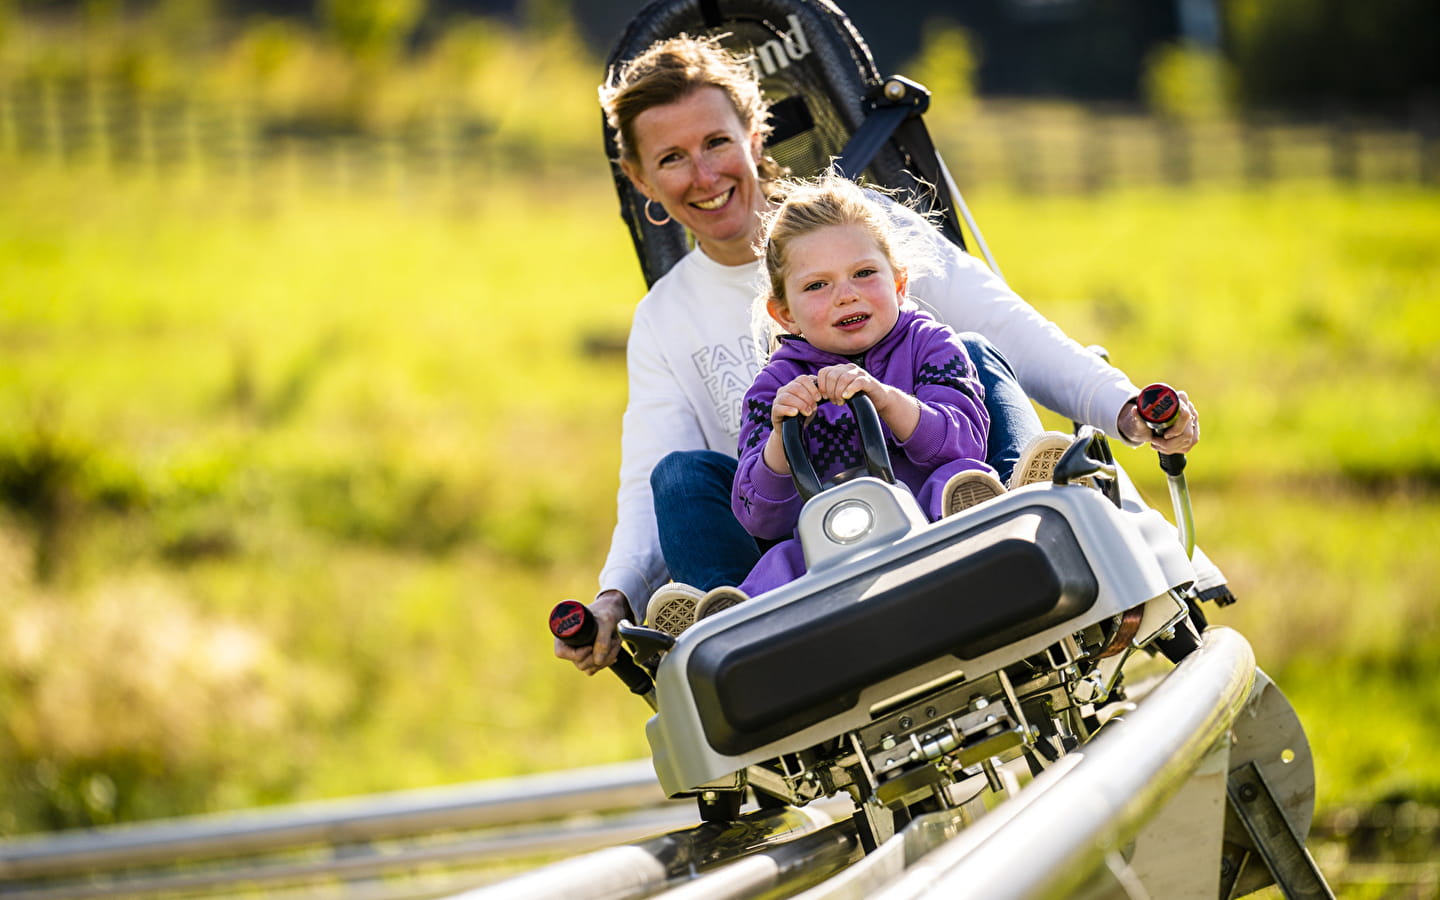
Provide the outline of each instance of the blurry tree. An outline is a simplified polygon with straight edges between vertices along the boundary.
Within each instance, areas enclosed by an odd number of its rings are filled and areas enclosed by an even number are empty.
[[[333,41],[321,40],[312,29],[299,19],[263,17],[249,22],[227,49],[217,82],[223,93],[241,96],[290,128],[319,129],[353,130],[364,119],[363,113],[369,104],[366,93],[357,86],[361,64]],[[369,68],[378,69],[382,61],[376,58]]]
[[[976,107],[976,71],[980,62],[973,40],[965,29],[948,20],[942,18],[927,20],[918,56],[905,67],[904,74],[930,89],[934,103],[931,115],[936,120],[963,120],[973,115]]]
[[[520,18],[522,25],[533,33],[541,35],[559,30],[575,31],[575,18],[568,0],[520,0],[519,5]]]
[[[273,86],[284,78],[286,72],[307,49],[307,36],[296,22],[287,19],[261,18],[249,24],[230,48],[230,64],[237,76],[259,90],[262,95],[271,91]]]
[[[393,63],[407,46],[426,11],[425,0],[319,0],[320,17],[329,38],[351,64],[349,70],[337,73],[335,99],[328,111],[331,124],[344,128],[362,128],[375,125],[388,118],[384,111],[392,85]]]
[[[320,0],[320,17],[331,38],[348,54],[358,60],[381,60],[389,58],[405,46],[425,13],[425,0]]]
[[[1143,77],[1143,93],[1151,110],[1165,116],[1187,119],[1199,119],[1220,117],[1232,112],[1236,89],[1234,72],[1228,61],[1215,51],[1188,43],[1164,45],[1150,54],[1146,61]]]
[[[485,130],[493,131],[499,114],[499,98],[508,95],[497,70],[505,68],[503,62],[513,51],[509,47],[515,43],[513,33],[485,20],[456,16],[437,36],[424,60],[417,64],[415,72],[423,84],[420,94],[428,106],[468,111]]]
[[[1339,104],[1362,107],[1377,112],[1400,113],[1419,101],[1434,105],[1440,97],[1440,4],[1430,0],[1381,0],[1365,4],[1346,0],[1228,0],[1226,11],[1227,44],[1237,68],[1243,98],[1249,106],[1268,105],[1330,107]]]
[[[208,55],[214,48],[220,32],[221,17],[216,0],[159,0],[153,15],[155,29],[169,50],[188,56]]]

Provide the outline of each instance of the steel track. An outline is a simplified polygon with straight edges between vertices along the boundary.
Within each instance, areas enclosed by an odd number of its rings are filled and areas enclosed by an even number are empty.
[[[1064,896],[1076,886],[1123,882],[1126,864],[1111,850],[1128,845],[1220,747],[1254,684],[1256,672],[1248,642],[1230,629],[1213,628],[1201,648],[1172,671],[1123,718],[987,812],[978,802],[922,817],[876,851],[862,857],[846,800],[796,809],[748,812],[737,823],[695,825],[694,803],[664,802],[646,761],[446,789],[412,792],[226,816],[213,816],[0,842],[0,900],[138,896],[250,896],[347,898],[353,900],[448,897],[470,900],[587,900],[658,897],[668,900],[734,900],[799,896],[804,900],[901,899],[959,896],[1010,897]],[[568,858],[500,879],[474,870],[477,863],[561,852]]]

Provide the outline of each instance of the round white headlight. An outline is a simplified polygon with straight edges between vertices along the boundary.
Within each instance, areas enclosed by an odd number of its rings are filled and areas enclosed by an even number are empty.
[[[833,541],[844,544],[855,542],[869,533],[875,523],[874,513],[870,506],[858,500],[847,500],[838,504],[827,513],[824,520],[824,529],[827,536]]]

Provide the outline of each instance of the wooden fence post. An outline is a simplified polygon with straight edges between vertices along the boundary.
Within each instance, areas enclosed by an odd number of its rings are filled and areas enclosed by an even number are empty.
[[[103,171],[108,171],[113,161],[113,151],[110,132],[112,119],[111,110],[111,103],[107,95],[107,86],[100,78],[92,76],[85,81],[84,105],[85,141],[88,151],[87,155],[92,163]]]
[[[41,81],[40,92],[42,124],[42,132],[44,136],[44,147],[52,165],[60,166],[64,162],[65,150],[63,119],[58,82],[51,77]]]
[[[1113,161],[1110,157],[1110,130],[1107,118],[1087,112],[1082,121],[1085,132],[1081,146],[1082,159],[1081,178],[1082,191],[1093,194],[1102,190],[1114,179],[1109,177]]]
[[[0,157],[13,157],[19,154],[19,138],[15,98],[12,85],[7,82],[0,82]]]
[[[1166,119],[1158,122],[1158,132],[1160,144],[1160,160],[1162,175],[1166,183],[1179,186],[1190,184],[1193,180],[1193,173],[1190,130],[1185,123]]]
[[[1418,167],[1417,175],[1421,184],[1429,186],[1440,185],[1440,103],[1432,101],[1420,107],[1412,117],[1413,127],[1417,137]]]
[[[158,176],[159,164],[155,118],[154,101],[144,97],[136,97],[136,128],[137,157],[142,171],[148,178]]]
[[[1358,152],[1355,129],[1348,117],[1341,115],[1335,117],[1331,122],[1328,129],[1331,162],[1330,171],[1331,177],[1338,182],[1349,184],[1357,181],[1359,175]]]
[[[1246,119],[1242,127],[1242,135],[1246,180],[1252,183],[1264,183],[1274,179],[1274,168],[1273,151],[1268,134],[1261,123],[1253,119]]]

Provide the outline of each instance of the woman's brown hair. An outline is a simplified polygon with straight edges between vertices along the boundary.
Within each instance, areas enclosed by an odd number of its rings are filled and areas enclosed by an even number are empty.
[[[695,37],[682,34],[655,43],[644,52],[611,71],[599,90],[600,100],[608,124],[614,131],[621,158],[631,164],[638,164],[634,123],[640,114],[652,108],[678,102],[700,88],[716,86],[726,94],[743,125],[765,138],[771,131],[768,107],[761,92],[758,80],[747,60],[728,51],[714,37]],[[783,175],[781,167],[766,154],[759,165],[761,182],[768,182]]]

